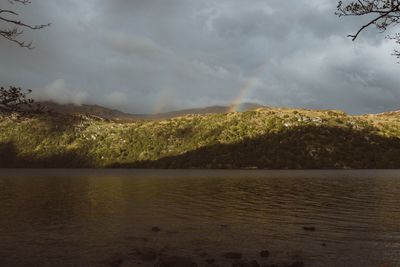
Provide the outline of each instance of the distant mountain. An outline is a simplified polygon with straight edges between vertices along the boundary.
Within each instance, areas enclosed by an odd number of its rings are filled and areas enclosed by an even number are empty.
[[[260,108],[267,108],[267,106],[263,105],[262,105],[258,103],[256,103],[246,102],[239,105],[241,106],[237,109],[242,112],[243,111],[247,111],[254,110]]]
[[[168,112],[146,115],[137,115],[143,117],[141,118],[156,119],[165,119],[183,116],[192,114],[193,115],[217,114],[228,113],[226,112],[231,112],[231,107],[229,106],[224,106],[214,105],[216,106],[212,106],[201,108],[186,109]],[[253,110],[259,108],[266,108],[263,105],[255,103],[244,103],[240,105],[240,107],[239,111],[246,111]]]
[[[199,115],[210,114],[218,114],[230,112],[231,107],[227,106],[212,106],[201,108],[186,109],[162,113],[152,114],[133,114],[127,113],[114,109],[107,108],[99,105],[94,105],[86,104],[78,105],[70,103],[71,104],[59,104],[54,102],[46,101],[38,102],[39,104],[49,110],[62,114],[82,114],[94,116],[112,120],[128,120],[151,119],[167,119],[182,116],[193,114]],[[246,111],[266,107],[256,103],[244,103],[240,105],[240,111]]]
[[[44,107],[48,110],[62,114],[72,115],[75,114],[82,114],[100,117],[105,119],[109,119],[113,120],[118,119],[140,119],[132,114],[122,112],[118,110],[114,109],[107,108],[99,105],[95,105],[85,104],[80,105],[69,103],[71,104],[61,104],[53,102],[47,101],[37,103]]]
[[[135,115],[143,119],[167,119],[186,115],[195,114],[203,115],[206,114],[216,114],[225,113],[229,111],[229,107],[223,106],[209,106],[211,107],[200,108],[186,109],[167,112],[162,113],[150,114],[139,114]]]

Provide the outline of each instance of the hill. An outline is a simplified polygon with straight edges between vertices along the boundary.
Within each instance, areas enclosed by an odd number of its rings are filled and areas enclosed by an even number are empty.
[[[51,114],[37,115],[22,115],[1,113],[0,118],[0,167],[121,167],[144,168],[257,168],[280,169],[321,168],[400,168],[400,117],[394,113],[357,116],[350,116],[341,111],[325,110],[320,111],[314,110],[260,108],[252,111],[199,115],[186,115],[170,119],[123,122],[82,115]]]
[[[106,119],[115,120],[131,121],[135,120],[144,119],[167,119],[181,116],[185,115],[196,114],[217,114],[229,112],[229,110],[232,108],[228,106],[211,106],[202,108],[186,109],[154,114],[132,114],[119,111],[119,110],[107,108],[99,105],[94,105],[86,104],[78,105],[70,103],[68,104],[61,104],[49,101],[43,101],[37,103],[48,110],[58,113],[62,114],[77,115],[83,115],[94,116]],[[243,103],[240,110],[245,111],[263,107],[262,105],[254,103]]]
[[[139,117],[132,114],[122,112],[118,110],[114,109],[107,108],[99,105],[95,105],[85,104],[79,105],[70,103],[66,104],[60,104],[55,102],[47,101],[44,101],[36,103],[38,104],[46,109],[51,111],[57,113],[68,115],[82,115],[95,116],[100,117],[105,119],[116,120],[118,119],[123,120],[127,120],[131,119],[132,120],[139,119]]]

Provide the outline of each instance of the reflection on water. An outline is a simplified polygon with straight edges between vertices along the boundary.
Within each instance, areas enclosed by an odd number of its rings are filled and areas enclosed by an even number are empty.
[[[162,248],[172,254],[198,257],[199,252],[206,252],[216,260],[225,251],[241,251],[247,258],[260,260],[257,255],[261,250],[269,249],[271,256],[266,263],[302,260],[309,266],[396,266],[400,264],[400,181],[395,177],[358,175],[342,177],[339,172],[335,177],[323,177],[328,171],[320,171],[318,177],[296,176],[294,171],[292,176],[279,177],[258,175],[235,177],[229,172],[208,172],[204,175],[190,175],[196,171],[188,171],[175,177],[169,172],[168,177],[161,171],[155,171],[152,176],[134,177],[114,175],[47,176],[45,170],[42,176],[24,177],[0,177],[0,266],[88,266],[96,264],[109,255],[116,253],[128,253],[135,247],[142,246]],[[316,226],[316,232],[303,231],[304,226]],[[161,230],[158,234],[151,231],[152,226],[159,226]]]

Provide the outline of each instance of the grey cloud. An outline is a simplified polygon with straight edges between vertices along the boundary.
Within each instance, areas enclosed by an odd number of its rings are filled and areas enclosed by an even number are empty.
[[[0,38],[0,80],[4,85],[12,84],[34,89],[36,96],[62,102],[97,103],[131,112],[159,112],[173,109],[220,104],[229,104],[246,87],[242,101],[256,101],[268,105],[342,109],[351,113],[378,112],[397,108],[400,92],[397,86],[400,82],[396,59],[390,56],[393,44],[372,30],[366,31],[355,44],[345,36],[355,31],[363,22],[358,19],[339,18],[334,15],[336,2],[331,0],[302,0],[298,1],[264,0],[189,0],[90,0],[86,1],[74,0],[58,1],[42,0],[33,2],[31,6],[17,7],[22,16],[30,23],[53,22],[52,27],[41,31],[27,31],[24,38],[35,42],[36,49],[30,51],[19,48]]]

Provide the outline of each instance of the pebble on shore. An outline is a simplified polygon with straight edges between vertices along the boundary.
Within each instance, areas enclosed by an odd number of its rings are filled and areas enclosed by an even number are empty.
[[[152,227],[152,229],[150,229],[154,232],[158,232],[162,230],[158,227]]]
[[[264,250],[260,252],[260,256],[263,258],[268,258],[270,254],[268,250]]]
[[[312,226],[310,227],[305,226],[302,228],[306,231],[310,231],[314,232],[316,229],[316,228]]]

